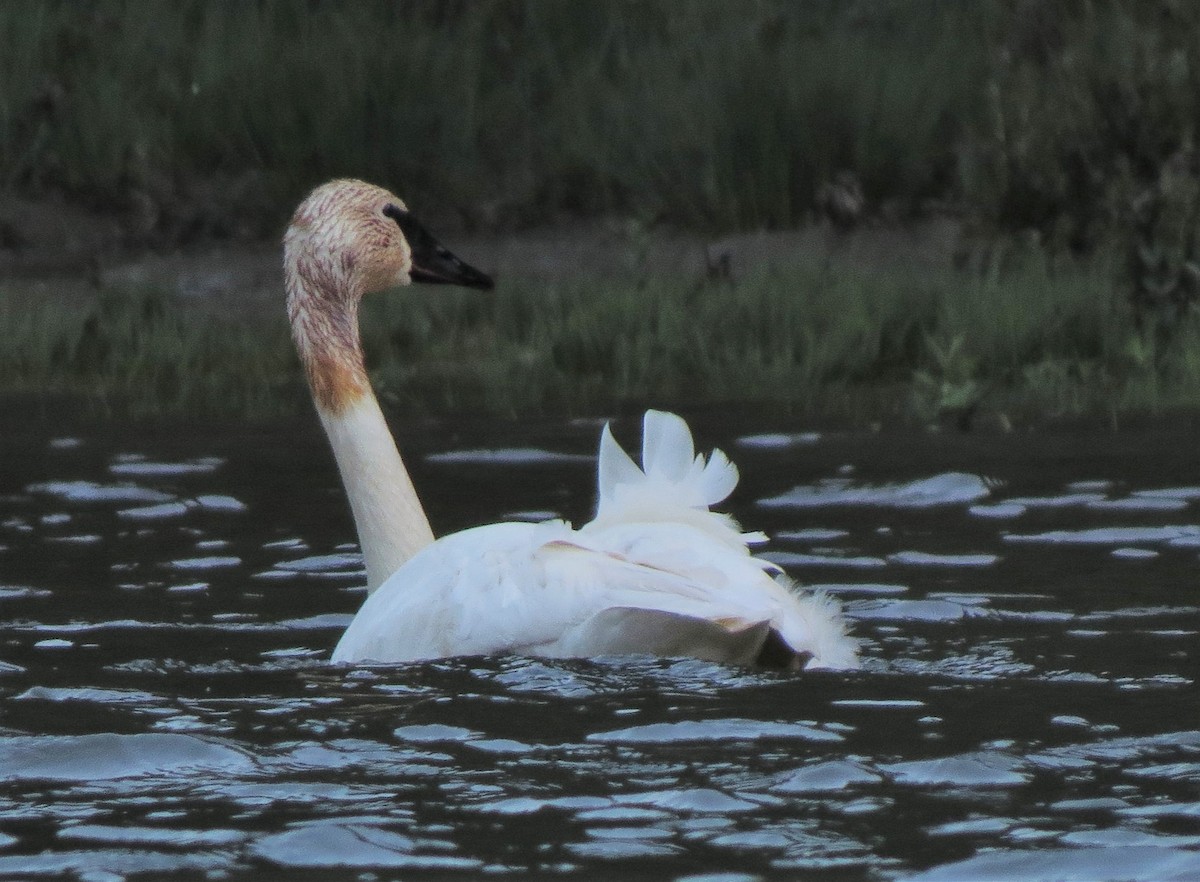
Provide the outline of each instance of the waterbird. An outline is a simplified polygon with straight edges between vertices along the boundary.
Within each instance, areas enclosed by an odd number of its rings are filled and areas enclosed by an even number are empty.
[[[733,492],[739,472],[720,450],[697,456],[688,424],[677,415],[650,409],[643,418],[642,466],[638,467],[604,426],[598,456],[598,502],[594,519],[576,529],[564,521],[498,523],[471,528],[436,539],[368,379],[360,342],[358,312],[363,296],[417,282],[491,289],[493,280],[448,251],[388,190],[358,180],[335,180],[317,187],[297,207],[283,239],[287,307],[295,344],[349,500],[365,563],[368,595],[333,651],[332,662],[405,662],[466,655],[512,654],[587,658],[633,654],[692,657],[730,664],[760,664],[794,669],[856,667],[856,647],[832,598],[800,592],[774,564],[752,557],[748,545],[766,539],[761,533],[743,533],[732,517],[709,510]]]

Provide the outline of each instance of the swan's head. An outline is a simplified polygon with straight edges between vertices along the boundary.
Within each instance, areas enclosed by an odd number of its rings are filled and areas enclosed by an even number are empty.
[[[375,291],[407,285],[412,282],[445,283],[484,289],[492,288],[492,280],[448,251],[410,214],[403,201],[385,189],[357,180],[335,180],[319,186],[297,207],[284,238],[285,270],[292,281],[301,281],[309,292],[330,298],[359,297]]]
[[[368,293],[418,282],[457,284],[477,288],[492,288],[492,279],[458,259],[433,238],[410,214],[402,201],[386,190],[357,180],[336,180],[317,187],[298,207],[284,236],[284,271],[292,333],[316,403],[323,413],[338,414],[370,392],[357,325],[358,301]]]

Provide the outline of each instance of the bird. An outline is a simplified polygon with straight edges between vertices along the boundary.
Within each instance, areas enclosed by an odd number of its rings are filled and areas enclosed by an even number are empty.
[[[484,290],[494,287],[491,278],[448,251],[387,188],[343,178],[317,186],[298,206],[283,237],[283,259],[288,315],[296,348],[349,501],[365,564],[368,594],[331,655],[334,663],[405,663],[460,656],[503,655],[579,658],[637,655],[693,658],[734,665],[761,665],[795,670],[821,668],[850,669],[858,665],[856,641],[850,637],[836,601],[820,593],[805,594],[772,563],[752,556],[749,546],[766,539],[761,533],[743,533],[732,517],[709,509],[727,498],[738,481],[738,470],[720,450],[698,455],[686,421],[675,414],[651,409],[644,414],[641,467],[630,458],[605,424],[598,452],[598,500],[594,518],[577,528],[562,520],[494,523],[435,537],[369,381],[360,341],[358,314],[362,297],[415,283],[450,284]]]

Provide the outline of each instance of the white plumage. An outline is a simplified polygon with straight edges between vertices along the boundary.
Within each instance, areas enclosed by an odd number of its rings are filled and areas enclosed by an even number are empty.
[[[644,418],[643,469],[637,467],[605,428],[600,445],[597,517],[576,531],[564,522],[493,524],[446,536],[416,554],[367,599],[335,650],[333,661],[409,661],[455,655],[513,653],[560,657],[581,657],[633,653],[696,657],[744,665],[757,661],[773,634],[811,667],[855,667],[855,651],[833,603],[822,596],[804,596],[774,573],[775,566],[751,557],[745,537],[729,517],[708,511],[708,506],[724,500],[737,484],[737,470],[719,450],[706,459],[696,455],[686,422],[672,414],[649,410]]]
[[[847,637],[835,603],[822,596],[801,594],[773,565],[753,559],[747,547],[762,534],[742,534],[733,519],[708,509],[726,498],[737,484],[737,470],[720,451],[697,457],[688,425],[677,416],[650,410],[644,420],[642,469],[627,456],[606,426],[599,445],[597,517],[577,530],[562,522],[499,524],[475,528],[436,540],[369,382],[359,337],[358,306],[364,295],[417,281],[491,288],[491,280],[440,246],[391,192],[360,181],[340,180],[317,187],[296,210],[284,238],[284,266],[291,328],[320,419],[329,439],[353,513],[366,566],[368,597],[335,649],[333,661],[400,662],[457,655],[503,653],[588,657],[632,653],[695,657],[738,664],[855,667],[855,643]]]

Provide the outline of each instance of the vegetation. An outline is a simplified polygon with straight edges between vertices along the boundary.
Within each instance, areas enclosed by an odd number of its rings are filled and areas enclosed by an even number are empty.
[[[825,419],[945,422],[968,427],[977,417],[1005,424],[1063,415],[1200,405],[1200,322],[1191,319],[1182,331],[1188,342],[1159,353],[1152,333],[1137,330],[1111,275],[1092,264],[1053,264],[1036,252],[1010,257],[1007,272],[901,270],[869,271],[851,256],[828,262],[815,260],[737,281],[651,278],[625,282],[580,279],[557,283],[508,281],[494,293],[414,289],[371,297],[362,316],[364,347],[383,402],[412,411],[474,411],[501,414],[608,412],[648,404],[695,407],[718,404],[764,404]],[[107,291],[94,305],[70,309],[0,296],[0,323],[19,344],[0,350],[0,373],[9,388],[79,395],[103,412],[268,416],[309,406],[281,310],[253,320],[197,305],[184,308],[155,291]]]
[[[708,233],[809,224],[823,215],[840,224],[889,224],[932,212],[953,211],[965,236],[962,266],[884,272],[845,258],[727,282],[646,278],[637,283],[581,278],[544,287],[512,280],[495,297],[381,298],[365,318],[367,345],[384,396],[409,407],[584,411],[637,402],[758,400],[831,415],[970,420],[980,413],[1117,411],[1199,404],[1200,202],[1200,5],[1186,0],[1003,0],[994,4],[942,0],[545,3],[527,0],[206,3],[201,0],[11,0],[0,7],[0,194],[59,196],[120,215],[129,245],[164,248],[208,237],[274,238],[290,205],[315,181],[347,173],[392,185],[420,209],[448,206],[463,227],[502,231],[577,216],[620,215],[652,231],[666,226]],[[285,329],[273,319],[232,319],[149,292],[112,291],[76,308],[20,298],[0,288],[0,388],[78,392],[105,409],[261,413],[304,401]],[[22,247],[22,231],[0,217],[0,248]],[[837,187],[862,196],[854,211],[837,213]]]
[[[992,16],[966,4],[912,0],[846,5],[839,0],[675,3],[620,0],[605,3],[469,2],[246,3],[19,0],[0,5],[0,35],[8,50],[0,60],[0,184],[25,189],[60,188],[82,198],[146,214],[158,235],[188,235],[200,230],[233,234],[237,223],[278,224],[280,211],[317,180],[348,173],[392,184],[418,202],[458,205],[472,224],[540,222],[557,212],[616,211],[707,229],[791,224],[806,218],[820,183],[845,167],[859,174],[872,198],[914,200],[942,193],[954,177],[954,137],[970,119],[987,71],[983,27]]]
[[[1200,114],[1200,6],[1185,0],[962,3],[955,0],[642,2],[630,0],[585,4],[495,1],[432,3],[368,0],[350,4],[277,1],[219,4],[195,0],[18,0],[0,5],[0,163],[6,189],[60,189],[79,198],[150,214],[159,234],[237,233],[241,224],[276,226],[303,190],[328,176],[350,173],[392,184],[419,202],[456,205],[470,224],[542,223],[557,212],[617,212],[704,230],[796,225],[811,216],[819,189],[844,170],[858,177],[869,205],[912,212],[932,199],[964,206],[983,220],[1011,230],[1030,228],[1078,250],[1100,242],[1168,168],[1194,170],[1195,131]]]

